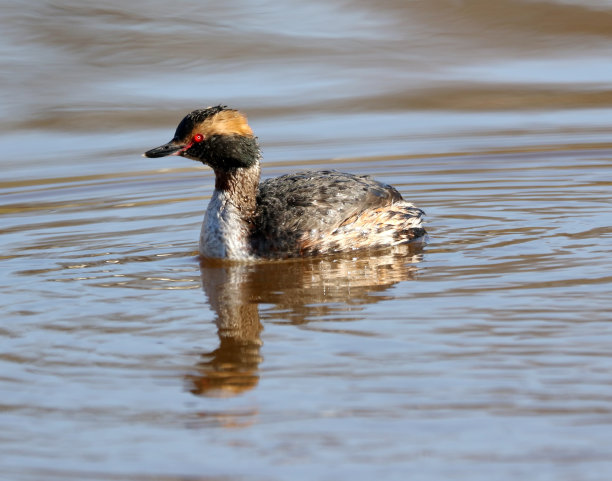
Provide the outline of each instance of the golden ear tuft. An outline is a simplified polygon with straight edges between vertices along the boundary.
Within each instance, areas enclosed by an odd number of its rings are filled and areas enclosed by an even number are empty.
[[[207,138],[216,135],[230,135],[253,136],[253,131],[249,125],[245,115],[236,110],[223,110],[213,116],[205,120],[195,128]]]

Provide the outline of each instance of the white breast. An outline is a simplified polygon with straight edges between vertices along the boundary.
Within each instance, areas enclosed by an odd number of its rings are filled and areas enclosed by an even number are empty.
[[[237,208],[230,202],[224,191],[215,190],[205,214],[200,236],[200,242],[199,249],[201,254],[206,257],[244,260],[253,258],[248,240],[248,228],[240,216]]]

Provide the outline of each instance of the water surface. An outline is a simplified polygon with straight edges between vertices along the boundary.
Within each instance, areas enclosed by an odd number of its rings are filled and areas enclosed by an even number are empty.
[[[2,1],[2,71],[0,216],[2,319],[0,326],[0,454],[3,476],[10,480],[67,479],[247,479],[608,480],[612,474],[611,273],[612,96],[609,85],[612,11],[608,2],[443,0],[404,2],[267,2],[94,3],[64,0],[29,6]],[[309,167],[370,174],[392,184],[427,213],[429,245],[301,260],[237,265],[197,258],[197,240],[203,212],[213,189],[212,171],[182,158],[144,159],[140,153],[169,140],[180,117],[194,108],[223,103],[245,110],[264,150],[263,176],[269,177]]]

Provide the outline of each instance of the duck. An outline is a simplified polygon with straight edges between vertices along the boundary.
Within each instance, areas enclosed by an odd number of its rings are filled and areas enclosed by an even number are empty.
[[[200,162],[213,169],[215,177],[214,191],[205,213],[200,235],[199,250],[202,257],[240,261],[291,258],[324,255],[364,249],[376,249],[425,240],[426,232],[423,223],[424,211],[402,198],[398,190],[369,176],[344,173],[334,170],[307,170],[280,176],[260,182],[262,153],[258,139],[249,125],[246,114],[223,105],[193,110],[179,122],[173,137],[169,142],[145,152],[144,157],[180,156]]]

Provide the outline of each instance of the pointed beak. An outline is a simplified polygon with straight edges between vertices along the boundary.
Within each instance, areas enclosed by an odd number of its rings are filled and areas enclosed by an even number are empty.
[[[147,151],[143,155],[146,157],[151,158],[155,158],[174,155],[180,155],[184,151],[186,146],[173,140],[163,145]]]

